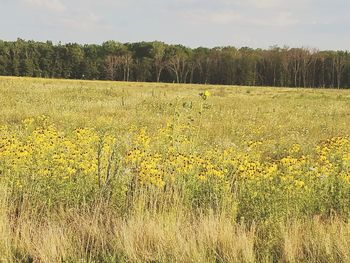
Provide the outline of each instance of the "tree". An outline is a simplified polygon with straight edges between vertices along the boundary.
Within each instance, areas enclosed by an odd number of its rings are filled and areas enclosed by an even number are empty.
[[[336,87],[341,88],[350,87],[350,54],[346,51],[320,51],[315,49],[279,47],[274,46],[266,50],[246,47],[238,49],[232,46],[209,48],[202,47],[193,49],[180,45],[168,45],[160,41],[150,42],[128,43],[124,44],[113,40],[105,42],[101,45],[83,45],[75,43],[64,44],[60,43],[28,41],[19,38],[15,41],[0,41],[0,75],[82,79],[102,79],[133,81],[145,81],[191,83],[237,85],[307,87]]]
[[[186,83],[187,77],[190,71],[189,66],[188,64],[190,55],[190,51],[184,47],[180,45],[175,46],[171,47],[168,50],[168,66],[169,70],[173,72],[175,75],[177,84],[178,83]]]
[[[126,52],[124,55],[120,56],[120,59],[123,70],[123,80],[125,81],[129,81],[130,77],[130,70],[133,63],[133,61],[132,54],[130,52]]]
[[[160,82],[160,78],[163,71],[166,67],[167,66],[167,62],[165,56],[166,45],[164,43],[155,41],[157,42],[155,42],[152,43],[152,50],[151,52],[153,57],[154,63],[155,72],[156,76],[156,82]]]
[[[106,65],[107,75],[109,80],[116,80],[117,71],[120,65],[121,65],[121,61],[119,56],[113,55],[108,55],[106,59]]]
[[[333,59],[333,66],[335,70],[337,82],[337,85],[338,89],[340,88],[343,74],[345,69],[346,61],[348,54],[347,52],[339,51],[338,51],[334,54]]]
[[[191,69],[194,72],[191,72],[191,79],[195,77],[194,76],[197,70],[197,75],[196,82],[198,83],[207,84],[209,80],[210,74],[210,66],[211,62],[210,53],[210,49],[201,47],[196,49],[193,52],[192,59],[192,63],[194,64]]]

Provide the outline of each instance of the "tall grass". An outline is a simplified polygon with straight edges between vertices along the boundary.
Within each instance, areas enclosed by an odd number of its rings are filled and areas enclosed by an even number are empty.
[[[0,245],[2,262],[167,262],[320,262],[348,262],[350,258],[350,225],[342,220],[337,218],[325,221],[315,218],[304,221],[287,222],[271,226],[269,230],[260,225],[249,225],[233,222],[231,216],[213,213],[194,215],[190,211],[155,213],[143,210],[136,211],[126,217],[116,214],[113,209],[106,204],[96,204],[97,208],[65,210],[57,211],[48,217],[41,217],[39,213],[33,214],[30,206],[26,206],[24,210],[14,218],[9,211],[12,205],[2,192],[1,201],[0,228],[1,234]]]
[[[86,139],[98,135],[101,141],[73,145],[71,149],[92,151],[83,164],[97,160],[97,170],[85,174],[79,170],[67,181],[54,171],[50,171],[52,178],[38,175],[48,167],[45,161],[52,160],[52,152],[41,146],[51,141],[42,140],[32,144],[38,154],[28,161],[29,167],[12,168],[5,163],[10,160],[0,156],[0,262],[346,262],[350,262],[349,184],[344,183],[349,169],[340,159],[347,158],[348,148],[334,147],[325,140],[335,137],[344,138],[350,135],[350,92],[334,90],[290,89],[130,83],[69,81],[16,78],[0,78],[0,126],[6,125],[23,147],[32,134],[32,128],[24,129],[23,120],[45,116],[59,133],[58,148],[62,146],[65,139],[73,141],[76,129],[90,128],[95,132],[87,134]],[[149,144],[146,135],[152,137],[151,148],[147,153],[152,157],[144,160],[156,163],[149,170],[160,169],[162,162],[153,160],[161,156],[164,163],[170,151],[173,157],[179,155],[207,160],[206,168],[224,163],[220,159],[226,149],[236,149],[242,157],[259,166],[256,170],[271,168],[267,164],[280,163],[296,143],[301,149],[294,157],[298,162],[290,172],[287,167],[280,168],[272,180],[251,181],[238,178],[237,168],[223,171],[228,180],[219,178],[199,183],[203,175],[195,174],[191,177],[177,173],[179,179],[174,182],[170,179],[163,185],[157,181],[151,183],[162,187],[149,186],[137,178],[139,164],[125,164],[126,154],[138,149],[133,143],[133,136],[145,128],[147,135],[141,134],[145,144]],[[305,172],[316,173],[318,168],[326,167],[315,151],[317,144],[339,152],[330,154],[329,178],[321,174],[320,179],[308,179]],[[278,178],[285,175],[297,177],[298,188],[286,191],[288,184]],[[106,149],[102,140],[111,135],[115,139]],[[205,102],[199,93],[209,89],[211,95]],[[159,136],[158,131],[167,126],[166,135]],[[303,154],[309,163],[300,165]],[[74,158],[68,152],[65,159]],[[286,158],[285,162],[293,162],[292,158]]]

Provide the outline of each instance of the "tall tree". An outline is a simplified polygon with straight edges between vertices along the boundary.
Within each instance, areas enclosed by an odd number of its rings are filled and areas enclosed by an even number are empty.
[[[189,64],[190,50],[180,45],[178,45],[168,48],[168,66],[169,70],[173,72],[176,78],[176,82],[179,83],[186,83],[187,77],[190,71]]]
[[[347,58],[347,53],[348,52],[338,51],[334,54],[333,59],[333,66],[335,70],[337,82],[337,85],[338,89],[340,88],[342,79],[342,76],[344,72]]]
[[[162,42],[121,43],[116,41],[107,41],[100,45],[83,45],[75,43],[64,44],[60,43],[28,41],[18,39],[14,41],[0,41],[0,75],[65,78],[80,79],[102,79],[133,81],[162,81],[167,82],[215,84],[240,85],[307,87],[334,87],[343,88],[350,87],[350,54],[346,51],[320,51],[315,49],[279,47],[274,46],[266,50],[246,47],[239,49],[231,46],[223,47],[191,49],[180,45],[168,45]]]
[[[151,52],[153,57],[154,63],[155,72],[156,76],[156,82],[160,82],[160,78],[163,71],[166,67],[167,66],[166,55],[165,50],[166,52],[166,46],[164,43],[156,41],[152,43],[152,50]]]

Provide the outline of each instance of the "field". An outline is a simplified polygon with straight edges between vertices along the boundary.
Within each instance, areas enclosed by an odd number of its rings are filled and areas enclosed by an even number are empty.
[[[223,86],[84,81],[76,81],[1,77],[0,85],[0,262],[350,262],[350,94],[348,90],[262,88]]]

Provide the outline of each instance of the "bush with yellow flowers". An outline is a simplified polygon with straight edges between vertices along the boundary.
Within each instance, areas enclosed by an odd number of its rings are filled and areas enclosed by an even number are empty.
[[[124,167],[128,167],[136,177],[141,185],[174,191],[181,189],[183,201],[188,205],[195,208],[206,207],[218,208],[225,204],[232,203],[230,192],[231,189],[229,179],[226,175],[228,171],[220,160],[216,159],[221,153],[209,150],[201,152],[194,151],[189,147],[190,138],[184,135],[186,132],[187,126],[180,125],[176,127],[168,124],[165,128],[160,129],[156,135],[152,136],[147,133],[145,129],[141,129],[138,133],[135,133],[131,148],[126,154]]]
[[[3,182],[6,182],[15,193],[31,194],[40,198],[39,203],[44,205],[51,206],[59,204],[70,204],[77,205],[95,199],[101,189],[110,183],[111,177],[115,176],[118,160],[115,150],[117,143],[116,138],[108,134],[101,134],[92,129],[82,128],[76,129],[69,133],[62,133],[43,116],[36,119],[28,119],[24,121],[22,126],[17,129],[4,126],[0,128],[0,169]]]
[[[128,134],[120,136],[112,132],[103,132],[90,128],[80,128],[67,132],[62,132],[43,116],[38,118],[24,120],[22,125],[16,128],[4,126],[0,127],[0,165],[1,183],[7,184],[17,198],[24,194],[30,195],[39,203],[48,207],[56,207],[62,205],[74,206],[92,202],[98,198],[106,198],[120,209],[133,209],[132,204],[141,192],[148,198],[146,203],[174,202],[176,196],[178,202],[192,209],[221,210],[231,214],[239,220],[252,221],[276,220],[315,215],[328,216],[335,214],[342,216],[350,216],[350,139],[345,137],[336,137],[319,143],[314,150],[306,154],[300,144],[295,144],[278,156],[266,156],[265,150],[268,146],[268,142],[260,141],[251,141],[242,146],[224,147],[220,146],[206,147],[197,147],[193,142],[194,127],[177,123],[169,123],[157,131],[148,132],[146,128],[132,129]]]

